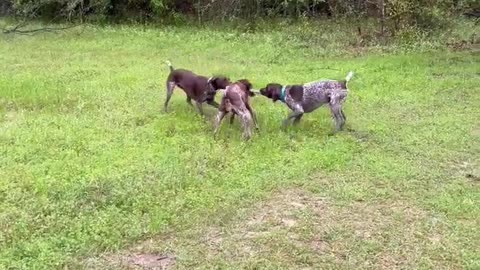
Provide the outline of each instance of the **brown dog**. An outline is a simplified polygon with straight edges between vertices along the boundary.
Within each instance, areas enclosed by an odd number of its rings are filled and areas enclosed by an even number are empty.
[[[218,104],[214,100],[217,89],[225,89],[230,84],[230,80],[227,77],[219,76],[209,78],[195,74],[191,71],[183,69],[175,69],[169,61],[166,62],[170,69],[170,73],[167,79],[166,85],[167,93],[167,97],[164,106],[165,113],[167,111],[167,107],[173,93],[174,88],[177,86],[182,89],[183,89],[187,96],[187,103],[191,105],[192,98],[195,102],[200,114],[203,115],[202,103],[206,102],[208,104],[218,109]]]
[[[251,91],[252,87],[251,83],[247,79],[243,79],[227,86],[222,98],[216,119],[214,135],[216,135],[219,129],[221,122],[227,113],[231,113],[230,123],[232,125],[235,115],[239,115],[244,131],[243,135],[245,139],[249,139],[252,134],[251,128],[252,124],[252,120],[258,130],[258,125],[255,113],[250,105],[249,98],[254,96],[255,94]]]

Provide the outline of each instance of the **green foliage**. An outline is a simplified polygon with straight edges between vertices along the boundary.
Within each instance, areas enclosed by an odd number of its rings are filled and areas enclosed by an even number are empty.
[[[396,31],[403,27],[409,27],[414,26],[422,29],[443,28],[448,22],[445,18],[466,11],[480,8],[476,0],[464,0],[460,1],[450,0],[382,0],[366,2],[351,0],[334,1],[322,0],[250,0],[246,1],[214,0],[183,1],[175,0],[7,0],[13,2],[13,9],[16,14],[28,17],[59,18],[73,20],[79,18],[88,18],[92,19],[103,18],[107,20],[144,22],[148,21],[177,20],[182,16],[188,16],[193,17],[199,21],[246,19],[252,22],[261,18],[287,17],[292,18],[333,16],[338,17],[346,16],[353,17],[364,16],[379,17],[382,12],[381,2],[385,4],[385,19],[391,21],[394,27],[391,31]]]

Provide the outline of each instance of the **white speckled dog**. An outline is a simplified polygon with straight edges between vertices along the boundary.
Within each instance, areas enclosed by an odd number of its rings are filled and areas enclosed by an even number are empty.
[[[333,80],[322,80],[309,83],[302,85],[287,85],[283,86],[277,83],[270,83],[264,88],[260,89],[260,94],[269,98],[275,102],[279,100],[286,104],[293,112],[289,114],[287,118],[283,121],[283,125],[287,126],[290,120],[294,119],[293,123],[296,124],[300,121],[304,113],[308,113],[313,111],[324,104],[329,104],[336,126],[336,131],[342,130],[346,120],[345,114],[342,109],[342,106],[347,96],[348,92],[347,84],[353,76],[353,72],[349,72],[345,80],[341,81]]]

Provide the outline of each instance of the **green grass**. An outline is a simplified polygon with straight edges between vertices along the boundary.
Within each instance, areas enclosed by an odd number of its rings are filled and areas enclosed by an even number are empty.
[[[152,237],[177,234],[178,247],[185,246],[196,231],[226,224],[243,224],[242,216],[258,201],[266,200],[274,192],[296,186],[325,198],[336,207],[355,210],[354,204],[383,205],[387,202],[403,202],[425,214],[414,223],[420,234],[431,226],[432,218],[442,224],[442,245],[406,244],[393,236],[381,242],[356,242],[352,232],[357,225],[347,224],[324,233],[328,241],[346,240],[341,246],[354,258],[350,261],[366,267],[384,245],[387,253],[401,255],[404,249],[418,248],[423,257],[405,264],[406,268],[461,268],[478,269],[480,262],[478,228],[480,224],[479,161],[480,145],[480,54],[477,48],[454,52],[421,41],[413,45],[362,50],[362,54],[350,44],[338,41],[327,47],[305,45],[292,30],[247,33],[225,30],[174,28],[159,29],[128,27],[88,28],[31,36],[1,36],[0,44],[0,269],[40,269],[85,267],[84,260],[106,252],[116,253]],[[184,67],[206,75],[225,74],[234,79],[249,78],[257,89],[269,82],[298,83],[324,78],[343,78],[350,69],[356,71],[346,106],[349,130],[329,137],[333,127],[328,109],[324,108],[306,116],[298,127],[281,132],[280,125],[287,112],[286,106],[256,96],[253,101],[262,129],[248,142],[241,141],[240,124],[224,124],[217,140],[212,135],[213,108],[206,108],[207,120],[202,119],[186,102],[182,90],[176,90],[168,114],[161,112],[165,96],[166,58],[177,67]],[[349,266],[335,259],[315,260],[316,253],[298,249],[298,261],[281,261],[286,236],[280,232],[262,245],[270,245],[260,256],[235,260],[220,256],[210,263],[207,257],[182,254],[180,247],[177,267],[224,268],[284,267],[296,269],[310,261],[325,268],[341,268]],[[383,232],[402,237],[399,226],[409,227],[408,215],[385,212],[392,224]],[[323,225],[310,220],[308,212],[302,216],[301,239],[307,239]],[[333,217],[328,221],[338,224],[343,219]],[[478,26],[464,31],[478,32]]]

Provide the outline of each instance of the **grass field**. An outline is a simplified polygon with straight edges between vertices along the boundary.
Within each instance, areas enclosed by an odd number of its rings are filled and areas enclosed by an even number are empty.
[[[480,263],[480,166],[480,49],[473,47],[455,52],[424,41],[400,47],[357,49],[354,36],[324,32],[312,47],[298,36],[288,36],[279,31],[243,33],[211,29],[112,27],[99,28],[85,27],[54,34],[49,33],[32,36],[1,36],[0,45],[0,269],[99,269],[129,267],[122,261],[133,254],[167,254],[178,269],[480,269]],[[248,142],[242,142],[240,124],[224,124],[216,141],[212,136],[213,108],[204,107],[208,117],[204,120],[186,102],[182,91],[176,91],[168,114],[161,112],[165,96],[166,59],[202,74],[225,74],[234,79],[249,78],[257,89],[269,82],[298,83],[324,78],[341,79],[351,70],[355,71],[346,105],[348,130],[332,136],[333,126],[328,108],[323,108],[304,117],[300,126],[280,131],[281,121],[288,111],[285,106],[256,96],[253,101],[262,129]],[[343,38],[331,44],[325,41],[334,36]],[[478,33],[478,27],[467,30]]]

